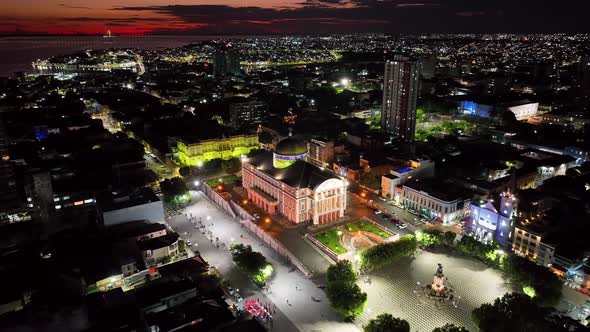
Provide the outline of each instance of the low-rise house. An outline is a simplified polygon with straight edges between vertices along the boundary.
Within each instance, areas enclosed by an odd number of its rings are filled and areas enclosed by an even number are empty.
[[[142,253],[143,259],[147,267],[165,262],[171,258],[178,256],[179,252],[179,236],[175,233],[170,233],[163,236],[148,239],[138,242],[138,245]]]

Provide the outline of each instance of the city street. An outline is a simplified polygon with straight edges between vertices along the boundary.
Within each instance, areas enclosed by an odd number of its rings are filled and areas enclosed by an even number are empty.
[[[320,289],[310,280],[265,245],[258,238],[242,228],[241,224],[211,202],[200,192],[192,192],[192,203],[180,214],[168,219],[168,223],[184,239],[192,242],[191,250],[198,250],[202,256],[211,266],[215,266],[225,279],[246,299],[256,299],[271,306],[276,305],[276,314],[273,313],[274,321],[273,330],[280,331],[359,331],[354,324],[342,322],[338,315],[330,306],[324,292]],[[227,248],[232,242],[240,242],[251,246],[254,250],[262,253],[273,266],[275,271],[268,283],[269,292],[263,292],[248,279],[235,265]],[[184,214],[192,216],[206,225],[202,234],[200,229],[196,229]],[[224,245],[216,246],[217,237]],[[319,301],[313,301],[312,297]]]

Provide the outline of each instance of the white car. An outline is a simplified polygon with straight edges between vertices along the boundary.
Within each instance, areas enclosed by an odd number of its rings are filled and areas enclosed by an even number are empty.
[[[407,228],[407,225],[404,223],[400,223],[398,226],[398,228],[403,229]]]
[[[378,215],[383,213],[382,210],[377,210],[374,212],[377,216]]]
[[[384,201],[385,203],[386,199],[386,198],[379,196],[379,200]]]
[[[260,217],[260,215],[258,214],[253,214],[253,216],[255,219],[259,219]]]
[[[186,243],[189,247],[190,246],[192,245],[192,242],[189,240],[187,240]]]

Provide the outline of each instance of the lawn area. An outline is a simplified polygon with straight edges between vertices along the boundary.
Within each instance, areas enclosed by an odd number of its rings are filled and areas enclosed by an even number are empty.
[[[334,230],[336,229],[332,229],[313,235],[316,239],[329,248],[335,253],[339,255],[348,252],[345,248],[340,245],[339,241],[342,235],[342,231]]]
[[[384,231],[370,223],[363,221],[360,221],[346,225],[347,229],[352,232],[357,231],[364,231],[372,233],[377,235],[383,238],[388,238],[393,235],[389,233]]]
[[[219,184],[236,182],[237,181],[241,181],[241,177],[240,177],[233,175],[229,175],[231,176],[227,176],[220,178],[212,179],[206,182],[210,187],[214,187],[218,185]]]

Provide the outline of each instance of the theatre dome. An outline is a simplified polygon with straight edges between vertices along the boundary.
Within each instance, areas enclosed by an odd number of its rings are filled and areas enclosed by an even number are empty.
[[[277,144],[274,152],[273,165],[276,168],[285,168],[290,166],[296,161],[300,159],[305,159],[307,156],[307,147],[305,142],[299,140],[292,137],[287,138],[282,140]]]

